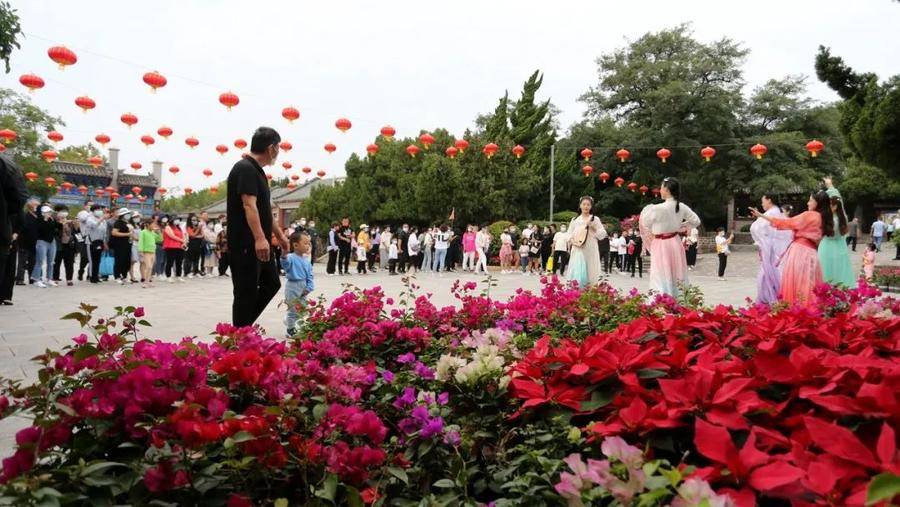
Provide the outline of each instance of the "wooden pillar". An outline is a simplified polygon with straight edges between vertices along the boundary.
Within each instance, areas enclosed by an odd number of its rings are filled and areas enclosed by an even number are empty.
[[[735,203],[734,196],[732,195],[729,200],[727,207],[727,225],[726,229],[730,232],[733,232],[734,225]]]

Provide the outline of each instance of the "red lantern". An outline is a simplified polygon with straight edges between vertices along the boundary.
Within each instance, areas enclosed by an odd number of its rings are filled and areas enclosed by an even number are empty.
[[[107,193],[112,193],[116,192],[116,190],[115,188],[111,186],[108,186],[104,188]]]
[[[638,186],[635,182],[630,182],[627,186],[628,190],[634,193]]]
[[[92,166],[96,168],[100,166],[102,163],[102,158],[99,156],[93,156],[88,159],[88,161]]]
[[[8,143],[14,142],[17,138],[17,133],[10,129],[2,129],[0,132],[0,138],[4,139]]]
[[[273,178],[272,174],[266,173],[266,178],[271,181]]]
[[[369,155],[374,157],[378,152],[380,147],[376,144],[372,143],[368,145],[367,146],[366,150]]]
[[[582,157],[585,161],[589,160],[592,157],[593,153],[589,148],[584,148],[580,153]]]
[[[283,168],[286,170],[290,170],[292,167],[292,163],[288,161],[286,161],[282,163]]]
[[[140,194],[137,198],[141,203],[145,202],[147,198],[147,196],[141,195]]]
[[[300,117],[300,113],[299,110],[293,107],[285,107],[282,111],[282,116],[290,122],[288,123],[292,123]]]
[[[148,148],[155,143],[155,139],[152,136],[148,135],[142,135],[140,139],[143,144]]]
[[[90,110],[96,107],[96,104],[94,100],[87,96],[80,96],[75,99],[75,103],[78,107],[82,109],[83,113],[85,113]]]
[[[653,195],[657,197],[660,195],[660,189],[658,188],[653,188],[652,191]]]
[[[345,132],[350,129],[352,125],[349,119],[343,118],[339,118],[335,123],[336,128],[342,132]]]
[[[750,152],[758,159],[762,159],[767,152],[767,148],[764,144],[757,143],[750,148]]]
[[[166,86],[167,80],[163,75],[156,71],[151,71],[153,72],[148,72],[143,75],[143,80],[151,89],[151,93],[156,93],[156,89]]]
[[[110,142],[111,138],[107,135],[102,133],[95,136],[95,141],[102,145],[101,146],[105,147],[106,144]]]
[[[460,154],[464,153],[467,148],[468,150],[469,144],[469,142],[464,139],[460,139],[455,141],[454,146],[458,149]]]
[[[285,187],[291,190],[296,188],[297,186],[297,184],[295,182],[291,181]]]
[[[646,195],[646,194],[649,189],[646,185],[641,185],[639,189],[642,195]]]
[[[305,174],[309,174],[313,171],[312,170],[311,168],[307,166],[308,167],[304,167],[300,170]]]
[[[324,145],[324,150],[330,154],[337,150],[335,145],[331,143],[328,143]]]
[[[177,175],[180,170],[180,168],[176,166],[171,166],[168,170],[171,174],[176,175]]]
[[[129,193],[130,194],[126,194],[125,197],[126,200],[133,200],[134,196],[133,194]]]
[[[186,195],[190,195],[193,193],[193,189],[190,187],[185,187],[184,190],[184,194]]]
[[[218,190],[219,190],[217,185],[213,185],[209,187],[209,191],[213,194],[217,194]]]
[[[6,146],[2,144],[0,144],[0,153],[2,153],[6,151]]]
[[[317,176],[320,178],[324,178],[325,174],[326,176],[326,171],[324,170],[320,170],[317,172]]]
[[[589,177],[592,175],[593,171],[593,167],[589,165],[586,165],[581,168],[582,172],[585,177]]]
[[[126,113],[120,116],[120,121],[125,124],[130,128],[138,122],[137,116],[131,113]]]
[[[82,185],[79,185],[77,189],[82,195],[86,195],[88,191],[88,189],[86,186]]]
[[[247,142],[243,139],[238,138],[233,142],[234,146],[238,149],[243,149],[247,146]]]
[[[95,189],[95,195],[99,196],[103,196],[105,194],[105,190],[102,188],[99,188]]]
[[[445,153],[448,157],[452,159],[455,158],[459,150],[455,147],[450,147],[446,148]]]
[[[131,188],[133,194],[140,194],[142,189],[138,186],[135,186]]]
[[[630,157],[630,152],[626,149],[622,148],[616,152],[616,155],[620,162],[623,163]]]
[[[158,135],[162,137],[167,140],[173,134],[173,130],[169,127],[165,126],[161,126],[157,131]]]
[[[219,102],[224,105],[227,109],[229,111],[234,107],[239,104],[240,101],[237,95],[229,91],[224,93],[220,94],[219,98]]]
[[[406,147],[406,151],[410,156],[414,158],[419,152],[421,150],[417,147],[419,146],[413,145],[412,144]]]
[[[19,82],[24,86],[28,88],[30,93],[32,93],[36,90],[44,87],[45,83],[42,78],[34,74],[24,74],[20,77]]]
[[[73,65],[77,62],[77,58],[76,54],[65,46],[56,46],[49,48],[48,55],[52,61],[56,62],[59,66],[60,70],[64,70],[66,66]]]
[[[213,171],[211,169],[207,168],[202,171],[202,173],[203,175],[208,178],[212,176],[213,175]]]
[[[489,160],[496,154],[500,147],[494,143],[489,143],[483,147],[483,152]]]
[[[418,137],[423,146],[427,151],[430,147],[435,141],[434,137],[428,133],[424,133]]]
[[[55,143],[61,142],[64,138],[64,137],[60,132],[56,131],[50,131],[47,135],[48,139]]]
[[[656,152],[657,156],[662,162],[662,163],[666,163],[667,159],[671,156],[671,151],[666,148],[662,148]]]
[[[161,195],[159,196],[163,196],[167,193],[167,189],[162,187],[161,187],[156,191]]]
[[[385,126],[381,128],[380,132],[382,136],[386,138],[388,141],[392,140],[396,132],[396,131],[393,127],[389,125],[385,125]]]
[[[608,179],[609,181],[610,175],[606,172],[605,171],[600,173],[599,178],[603,184],[607,183]]]
[[[625,182],[625,180],[621,177],[617,177],[614,181],[615,185],[618,187],[622,187],[622,186]]]
[[[42,152],[41,156],[47,163],[51,163],[53,161],[57,158],[57,152],[53,150],[47,150]]]
[[[193,137],[189,137],[185,139],[185,144],[186,144],[192,149],[198,146],[200,141]]]
[[[215,149],[220,155],[224,156],[229,150],[229,149],[226,145],[220,144],[215,147]]]
[[[28,172],[24,175],[28,181],[34,182],[37,179],[39,175],[37,173],[33,172]]]
[[[117,192],[112,192],[111,194],[110,192],[110,197],[113,201],[117,200],[120,196],[121,195]]]
[[[300,177],[298,175],[294,174],[295,175],[291,175],[290,178],[291,180],[295,181],[299,180]]]
[[[64,190],[68,192],[69,191],[74,187],[74,184],[70,182],[63,182],[61,185],[61,186]]]
[[[279,145],[280,149],[286,152],[288,152],[292,149],[292,145],[290,142],[286,141],[282,141]]]
[[[518,160],[525,152],[525,148],[520,145],[516,145],[516,146],[512,148],[512,152]]]
[[[707,146],[700,150],[700,155],[704,158],[706,162],[710,162],[711,158],[716,154],[716,150],[709,146]]]
[[[52,177],[49,176],[44,179],[45,184],[49,187],[51,187],[55,185],[56,183],[56,179]]]
[[[824,143],[815,139],[806,144],[806,148],[809,152],[812,157],[817,157],[819,152],[821,152],[824,148]]]
[[[130,165],[131,168],[136,171],[141,169],[142,168],[142,164],[138,162],[132,162]]]

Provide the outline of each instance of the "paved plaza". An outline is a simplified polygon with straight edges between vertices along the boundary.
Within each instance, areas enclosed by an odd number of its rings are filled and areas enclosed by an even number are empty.
[[[185,336],[207,337],[218,323],[230,320],[232,296],[230,278],[189,279],[184,283],[156,282],[152,288],[144,289],[138,284],[118,285],[112,282],[95,285],[77,282],[74,286],[42,289],[31,286],[16,286],[14,306],[0,306],[0,375],[10,378],[35,380],[37,366],[29,360],[48,348],[57,349],[69,343],[72,337],[80,334],[78,323],[71,320],[59,320],[61,316],[76,309],[79,303],[84,302],[97,306],[96,317],[111,314],[115,305],[142,306],[152,327],[143,330],[143,336],[175,342]],[[755,296],[755,278],[759,264],[755,252],[737,251],[729,257],[726,282],[716,278],[717,258],[711,254],[701,255],[690,280],[701,289],[708,304],[743,305],[746,298]],[[401,276],[390,276],[384,271],[362,276],[326,276],[323,263],[316,263],[316,297],[321,295],[330,300],[344,291],[347,283],[364,288],[380,285],[387,295],[396,298],[404,288]],[[448,273],[443,276],[421,272],[415,279],[421,294],[430,293],[435,304],[441,306],[455,304],[449,289],[455,279],[481,283],[486,279],[483,275]],[[540,277],[494,272],[496,283],[489,292],[493,298],[505,299],[520,288],[535,290],[540,289]],[[282,336],[285,330],[283,324],[284,307],[277,304],[282,299],[280,293],[262,315],[258,323],[272,336]],[[636,287],[642,292],[648,289],[646,273],[643,279],[613,273],[608,280],[615,287],[626,290]],[[21,422],[0,420],[0,453],[10,449],[14,430]],[[900,264],[892,259],[893,251],[879,253],[878,264]],[[855,269],[859,268],[860,258],[858,252],[853,258]]]

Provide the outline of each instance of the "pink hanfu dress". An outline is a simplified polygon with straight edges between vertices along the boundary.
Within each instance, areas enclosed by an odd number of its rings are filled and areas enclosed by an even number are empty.
[[[780,298],[789,304],[808,305],[814,301],[813,290],[819,284],[823,282],[823,276],[817,250],[818,243],[822,240],[822,219],[820,213],[813,211],[806,211],[794,217],[786,218],[774,218],[770,221],[776,229],[793,231],[794,238],[788,249],[782,262],[782,277],[780,293]]]

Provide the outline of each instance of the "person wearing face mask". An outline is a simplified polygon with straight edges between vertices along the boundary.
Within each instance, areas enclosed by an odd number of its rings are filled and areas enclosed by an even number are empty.
[[[168,221],[168,216],[164,222],[168,222],[163,229],[163,245],[166,259],[165,272],[166,281],[171,284],[174,280],[172,273],[173,266],[175,269],[175,275],[180,282],[184,282],[182,270],[183,264],[184,253],[187,240],[181,228],[181,221],[176,217]]]
[[[113,252],[115,261],[114,268],[114,277],[117,283],[121,285],[124,284],[131,266],[131,239],[132,235],[129,223],[131,211],[124,207],[117,210],[116,215],[116,219],[110,231],[109,247]]]
[[[398,241],[398,273],[405,273],[407,264],[409,260],[408,245],[410,234],[410,229],[408,224],[403,224],[403,225],[397,237]]]
[[[314,264],[317,257],[318,249],[317,245],[318,243],[318,235],[315,224],[314,220],[310,219],[308,223],[306,232],[310,236],[311,246],[310,258],[310,262]]]
[[[104,215],[104,211],[101,205],[96,204],[91,207],[90,215],[86,219],[82,228],[82,232],[85,236],[85,240],[89,246],[88,253],[90,261],[90,283],[99,283],[99,269],[101,258],[103,251],[107,249],[107,223]]]
[[[45,288],[49,285],[57,287],[57,283],[52,279],[52,271],[56,253],[56,239],[59,225],[53,215],[53,209],[47,204],[43,204],[40,208],[41,215],[37,225],[37,230],[35,256],[35,264],[30,277],[35,281],[35,285],[41,288]]]
[[[227,276],[227,272],[229,265],[229,250],[227,238],[227,223],[223,221],[221,223],[221,229],[217,237],[217,249],[219,257],[218,260],[218,273],[220,277]]]
[[[25,285],[31,281],[30,274],[33,270],[34,266],[37,236],[37,229],[39,218],[38,209],[39,201],[36,197],[32,197],[27,200],[24,213],[22,219],[22,225],[21,232],[18,237],[18,261],[16,277],[16,285]],[[28,277],[26,280],[26,273]]]
[[[218,262],[217,235],[215,231],[215,222],[207,222],[206,226],[203,229],[203,238],[205,245],[205,257],[203,266],[205,270],[206,276],[213,276],[213,272],[218,269]]]
[[[157,278],[165,278],[165,264],[166,260],[162,230],[168,225],[169,219],[167,216],[154,215],[154,221],[160,233],[155,236],[156,242],[155,254],[153,270],[153,276]]]
[[[185,266],[185,271],[188,279],[192,278],[196,275],[202,278],[203,274],[200,269],[203,246],[203,227],[198,217],[193,214],[189,214],[187,222],[186,232],[188,240],[188,245]]]
[[[89,244],[84,234],[84,224],[90,215],[90,207],[91,203],[87,203],[84,209],[80,210],[76,216],[75,227],[76,225],[76,252],[79,258],[78,280],[82,281],[86,272],[89,274],[88,268],[90,264],[89,251]]]
[[[349,275],[349,266],[352,248],[354,234],[348,217],[342,218],[338,236],[338,272],[342,275]]]
[[[77,242],[76,238],[77,228],[77,222],[68,219],[68,211],[66,207],[58,204],[55,208],[56,214],[56,219],[59,225],[59,234],[57,238],[58,245],[54,262],[53,275],[54,282],[61,282],[61,272],[60,268],[64,267],[66,274],[66,281],[68,286],[73,286],[74,264],[74,260],[77,249]]]
[[[139,243],[142,218],[139,213],[134,212],[129,219],[129,228],[131,232],[131,261],[128,273],[132,283],[136,283],[139,278],[144,282],[141,269],[141,254],[139,250]]]

